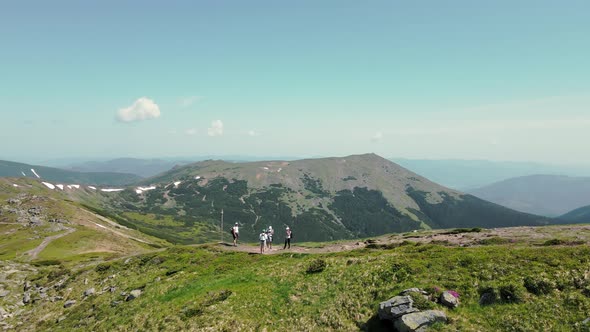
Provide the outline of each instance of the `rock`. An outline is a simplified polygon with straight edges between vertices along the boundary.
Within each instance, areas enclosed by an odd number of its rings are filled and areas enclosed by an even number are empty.
[[[109,288],[109,292],[114,293],[116,291],[116,287],[112,286]]]
[[[57,218],[51,218],[53,219],[49,219],[48,222],[53,223],[65,224],[69,224],[70,222],[68,220]]]
[[[76,305],[76,300],[69,300],[65,302],[63,307],[66,308],[68,308],[74,305],[75,303]]]
[[[39,207],[30,207],[27,212],[31,215],[34,216],[39,216],[41,213],[41,208]]]
[[[29,225],[32,226],[37,226],[42,224],[42,220],[40,218],[36,217],[30,217],[29,220]]]
[[[584,321],[583,320],[581,324],[584,325],[589,325],[590,323],[590,316],[588,319],[587,317]]]
[[[394,327],[400,332],[422,332],[426,331],[429,326],[437,322],[446,322],[447,318],[444,312],[436,310],[428,310],[421,312],[416,312],[401,316],[401,317],[394,322]]]
[[[121,301],[112,301],[110,305],[112,306],[110,307],[115,307],[121,303]]]
[[[409,296],[397,296],[392,298],[387,301],[381,302],[379,306],[379,318],[382,320],[394,320],[400,316],[419,311],[418,309],[413,307],[413,299]]]
[[[88,280],[86,277],[84,280],[84,285],[87,285],[88,284]]]
[[[451,292],[447,291],[446,291],[441,294],[440,299],[440,303],[450,308],[456,308],[459,304],[459,299],[452,294]]]
[[[417,288],[412,288],[404,290],[399,294],[403,296],[408,294],[411,293],[419,293],[423,295],[427,295],[429,294],[425,291],[421,289]]]
[[[25,281],[23,288],[23,292],[24,290],[25,292],[29,290],[32,286],[33,285],[29,282],[31,281],[26,280],[28,281]]]
[[[23,298],[22,302],[25,304],[27,304],[31,302],[31,297],[29,292],[25,292],[23,296]]]
[[[10,294],[10,291],[6,290],[0,290],[0,298],[5,297]]]
[[[2,307],[0,307],[0,320],[2,320],[2,319],[10,317],[8,312]]]
[[[139,289],[135,289],[137,290],[132,290],[126,298],[125,301],[130,301],[135,299],[139,297],[142,293],[143,292]]]
[[[60,323],[62,321],[66,319],[66,316],[60,316],[60,317],[56,319],[56,323]]]
[[[87,289],[84,293],[84,295],[85,297],[90,296],[95,294],[95,289],[93,288],[89,288],[91,289]]]
[[[127,258],[124,262],[125,265],[130,263],[132,260],[132,258]]]

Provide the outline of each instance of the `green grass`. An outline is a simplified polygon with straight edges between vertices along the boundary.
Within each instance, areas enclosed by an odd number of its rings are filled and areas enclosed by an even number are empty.
[[[71,272],[66,287],[74,288],[66,297],[80,302],[65,312],[60,303],[39,305],[26,322],[40,330],[55,328],[69,330],[74,328],[101,331],[156,330],[160,329],[173,330],[281,330],[285,329],[324,331],[378,330],[383,328],[375,316],[379,302],[386,300],[407,288],[454,290],[460,294],[461,305],[452,311],[435,304],[435,308],[447,311],[451,324],[437,326],[435,330],[526,331],[548,330],[555,331],[581,330],[576,324],[585,319],[590,311],[590,281],[585,278],[590,261],[590,249],[585,246],[534,247],[497,245],[465,248],[409,244],[391,249],[365,249],[329,254],[297,254],[255,255],[238,252],[227,252],[211,245],[192,247],[177,246],[164,251],[134,257],[128,262],[117,260]],[[82,292],[89,287],[100,288],[105,285],[116,286],[118,290],[80,300]],[[499,295],[495,304],[480,306],[479,300],[483,289],[491,289]],[[142,288],[144,294],[132,301],[126,303],[120,293]],[[47,266],[39,280],[46,281],[51,269],[64,269],[60,266]],[[308,274],[308,269],[319,260],[323,261],[322,268]],[[67,319],[55,326],[55,320],[64,311]],[[112,275],[117,276],[105,284],[104,279]],[[82,284],[84,279],[90,280],[88,285]],[[39,323],[38,317],[47,317]]]

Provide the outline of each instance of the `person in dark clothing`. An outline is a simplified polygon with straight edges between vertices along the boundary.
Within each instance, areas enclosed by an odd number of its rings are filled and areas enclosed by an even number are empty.
[[[292,236],[292,232],[289,227],[286,227],[286,232],[284,248],[282,249],[286,249],[288,247],[290,250],[290,244]]]

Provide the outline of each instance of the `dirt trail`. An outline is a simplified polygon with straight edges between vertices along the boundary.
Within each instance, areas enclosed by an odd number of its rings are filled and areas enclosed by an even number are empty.
[[[72,233],[76,230],[72,228],[67,228],[67,231],[63,233],[51,236],[45,238],[40,245],[35,248],[24,253],[25,254],[29,255],[29,259],[32,260],[36,258],[40,252],[46,248],[52,241]]]
[[[379,236],[364,240],[345,240],[328,243],[317,243],[317,247],[310,243],[299,246],[296,242],[291,244],[291,249],[283,249],[283,243],[278,241],[271,251],[266,249],[264,254],[303,253],[327,253],[348,251],[369,246],[394,245],[407,241],[427,244],[428,243],[439,244],[448,246],[463,247],[477,246],[485,244],[487,239],[502,239],[509,243],[517,243],[533,245],[539,245],[546,241],[554,239],[563,239],[567,241],[590,244],[590,225],[582,224],[580,225],[560,225],[537,227],[529,226],[483,229],[479,232],[454,232],[450,230],[429,230],[400,234],[392,234]],[[249,243],[240,244],[236,247],[229,243],[218,243],[225,250],[260,254],[260,246]]]

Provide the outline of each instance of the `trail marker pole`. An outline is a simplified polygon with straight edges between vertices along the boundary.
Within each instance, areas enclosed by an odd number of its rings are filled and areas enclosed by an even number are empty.
[[[223,245],[223,235],[224,231],[223,224],[223,219],[224,213],[222,208],[221,213],[221,242]]]

